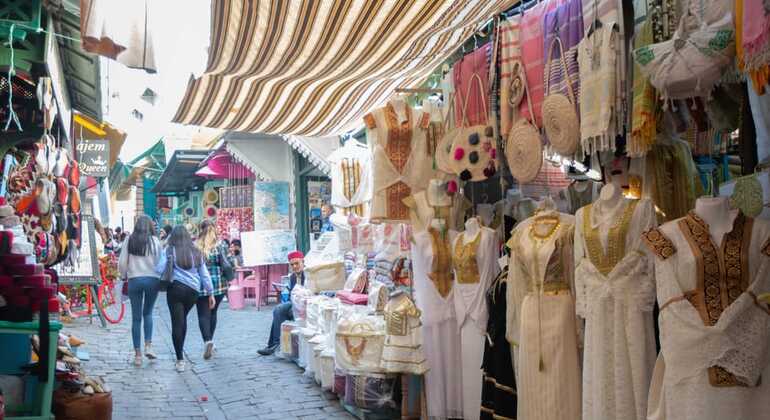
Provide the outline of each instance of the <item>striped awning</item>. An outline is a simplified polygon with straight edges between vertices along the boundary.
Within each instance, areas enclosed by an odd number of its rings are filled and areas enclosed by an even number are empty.
[[[207,71],[199,78],[191,79],[184,98],[174,118],[174,122],[238,131],[319,136],[341,133],[360,124],[361,117],[375,107],[382,106],[397,88],[417,87],[438,66],[467,39],[497,13],[515,4],[519,0],[305,0],[279,1],[239,0],[212,0],[212,37]]]

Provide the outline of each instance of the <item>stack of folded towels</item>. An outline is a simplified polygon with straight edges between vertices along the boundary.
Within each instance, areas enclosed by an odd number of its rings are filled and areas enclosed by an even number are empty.
[[[12,206],[2,205],[0,209],[0,320],[19,322],[30,321],[38,314],[44,306],[48,308],[49,313],[58,314],[59,310],[59,303],[57,297],[57,284],[53,282],[51,272],[47,272],[42,264],[37,264],[34,254],[34,247],[26,238],[19,217],[15,215]]]

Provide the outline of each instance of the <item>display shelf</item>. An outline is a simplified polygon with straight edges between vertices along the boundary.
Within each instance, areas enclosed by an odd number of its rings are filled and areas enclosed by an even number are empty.
[[[56,362],[58,334],[62,327],[61,323],[52,320],[49,324],[49,328],[47,340],[44,340],[41,336],[41,346],[47,342],[47,351],[41,351],[40,363],[42,363],[45,370],[38,379],[37,384],[37,390],[31,410],[34,414],[22,416],[6,416],[5,418],[9,420],[50,420],[54,418],[51,412],[51,408],[53,389],[55,378],[54,373]],[[38,321],[26,322],[16,322],[0,321],[0,335],[9,335],[13,334],[30,335],[38,334],[40,329],[40,324]],[[48,357],[43,361],[43,353]]]

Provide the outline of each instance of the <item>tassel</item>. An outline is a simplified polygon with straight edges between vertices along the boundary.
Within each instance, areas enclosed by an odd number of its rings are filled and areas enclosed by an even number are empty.
[[[545,370],[544,361],[541,353],[539,363],[539,371],[542,372]]]

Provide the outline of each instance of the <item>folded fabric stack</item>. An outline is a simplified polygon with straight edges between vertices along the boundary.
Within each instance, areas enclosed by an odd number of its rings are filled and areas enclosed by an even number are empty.
[[[50,274],[45,272],[44,265],[35,263],[34,249],[23,233],[21,224],[18,217],[13,214],[13,209],[9,206],[0,206],[0,320],[19,322],[30,321],[45,306],[50,313],[59,313],[59,303],[56,298],[57,286]]]

